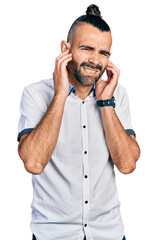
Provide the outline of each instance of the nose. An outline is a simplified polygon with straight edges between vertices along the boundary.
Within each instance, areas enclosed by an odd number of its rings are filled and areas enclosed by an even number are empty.
[[[91,53],[88,59],[88,61],[90,64],[94,64],[95,66],[99,64],[100,60],[99,62],[99,57],[97,53],[93,52],[94,53]]]

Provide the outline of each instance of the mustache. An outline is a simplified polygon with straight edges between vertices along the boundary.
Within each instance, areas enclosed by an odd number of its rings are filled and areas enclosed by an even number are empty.
[[[100,69],[98,70],[102,71],[102,67],[99,65],[93,66],[95,65],[90,65],[89,63],[83,62],[80,66],[80,67],[84,67],[84,66],[88,67],[92,69]]]

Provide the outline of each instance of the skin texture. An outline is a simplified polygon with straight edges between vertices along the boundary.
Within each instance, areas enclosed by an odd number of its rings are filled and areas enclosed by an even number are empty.
[[[61,43],[61,49],[62,53],[56,58],[53,75],[55,94],[53,99],[47,111],[35,129],[30,134],[21,136],[18,148],[19,155],[24,163],[25,169],[29,172],[36,174],[40,174],[43,170],[49,161],[56,145],[61,124],[65,102],[69,92],[69,81],[76,89],[76,96],[84,100],[89,94],[94,83],[96,83],[95,89],[97,100],[104,99],[109,99],[112,97],[118,82],[120,71],[113,63],[109,61],[110,50],[112,42],[111,32],[102,32],[95,27],[89,24],[84,23],[79,25],[74,33],[73,41],[67,42],[63,40]],[[136,162],[140,155],[140,150],[138,145],[134,136],[130,136],[127,134],[114,111],[113,107],[101,107],[100,109],[109,150],[112,160],[120,172],[126,174],[132,172],[136,167]],[[106,69],[108,77],[108,82],[103,82],[101,75]],[[109,55],[105,54],[107,51]],[[76,78],[76,72],[78,73]]]

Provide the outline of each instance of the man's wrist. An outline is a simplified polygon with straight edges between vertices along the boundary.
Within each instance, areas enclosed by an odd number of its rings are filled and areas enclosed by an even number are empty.
[[[107,100],[112,98],[114,96],[104,96],[97,98],[97,100]]]
[[[55,94],[54,97],[56,99],[62,101],[60,102],[65,102],[67,97],[68,96],[66,96],[62,94]]]
[[[97,100],[96,103],[97,107],[108,107],[113,106],[111,107],[115,108],[115,100],[114,95],[111,99]]]

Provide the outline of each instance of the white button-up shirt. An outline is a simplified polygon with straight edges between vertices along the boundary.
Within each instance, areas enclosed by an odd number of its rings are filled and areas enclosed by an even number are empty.
[[[69,94],[66,100],[58,139],[55,149],[49,162],[41,174],[37,175],[32,175],[33,191],[31,229],[38,240],[83,240],[84,236],[89,240],[122,240],[124,233],[124,229],[119,209],[120,205],[115,179],[114,164],[110,158],[104,130],[100,108],[96,106],[95,85],[94,85],[90,94],[83,100],[77,97],[75,93],[75,88],[69,83],[70,89]],[[54,82],[52,78],[31,84],[24,88],[21,101],[20,108],[21,114],[18,127],[18,141],[23,134],[30,133],[37,125],[45,113],[54,95]],[[116,104],[115,111],[117,115],[128,134],[135,134],[132,129],[128,98],[124,87],[118,85],[114,93],[115,100]]]

